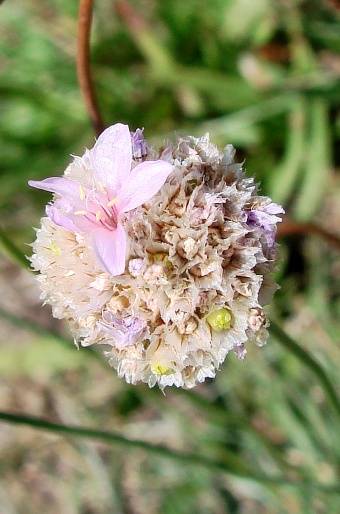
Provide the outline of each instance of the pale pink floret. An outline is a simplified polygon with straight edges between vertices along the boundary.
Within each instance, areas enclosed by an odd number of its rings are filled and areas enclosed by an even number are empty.
[[[100,136],[89,154],[91,163],[94,182],[92,190],[82,186],[78,183],[65,177],[54,177],[39,181],[29,181],[30,186],[57,194],[60,198],[46,208],[47,215],[58,225],[70,230],[91,234],[93,246],[100,264],[106,272],[114,276],[123,274],[125,270],[126,246],[126,234],[121,222],[122,215],[146,202],[158,192],[173,169],[172,165],[162,160],[154,161],[144,161],[131,170],[132,160],[132,146],[129,126],[118,123],[105,130]]]

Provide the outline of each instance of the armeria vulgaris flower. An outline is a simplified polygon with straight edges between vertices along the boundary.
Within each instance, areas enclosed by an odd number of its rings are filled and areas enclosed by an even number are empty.
[[[125,267],[126,245],[126,236],[121,220],[123,214],[143,204],[158,192],[173,168],[171,164],[161,160],[144,162],[131,169],[132,161],[132,145],[140,151],[144,148],[141,138],[141,131],[136,131],[137,137],[131,136],[127,125],[116,124],[103,132],[96,143],[93,149],[85,154],[91,171],[90,181],[75,181],[71,176],[48,178],[42,181],[29,181],[29,185],[57,194],[60,198],[46,208],[46,213],[56,224],[74,232],[78,232],[91,235],[92,245],[98,260],[105,271],[113,276],[123,274]]]
[[[284,210],[268,198],[258,195],[258,188],[252,178],[246,178],[241,165],[234,163],[234,149],[230,144],[221,152],[209,140],[209,136],[182,138],[158,151],[148,146],[140,129],[131,133],[126,125],[116,124],[102,133],[92,150],[87,150],[82,158],[76,157],[61,177],[29,182],[32,186],[54,193],[54,198],[48,206],[33,246],[32,266],[37,271],[44,302],[51,304],[54,316],[67,319],[76,343],[85,346],[97,344],[104,345],[109,362],[128,383],[147,382],[150,387],[157,384],[162,388],[172,385],[189,388],[213,376],[231,350],[243,361],[247,351],[245,345],[251,343],[264,344],[268,337],[266,317],[263,308],[270,300],[277,287],[271,276],[276,258],[275,239],[276,225]]]

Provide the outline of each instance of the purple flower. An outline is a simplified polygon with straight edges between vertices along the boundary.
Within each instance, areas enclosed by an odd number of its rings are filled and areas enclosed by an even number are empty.
[[[285,212],[283,208],[279,205],[273,202],[271,202],[266,205],[262,205],[254,206],[247,214],[247,223],[249,227],[254,228],[258,228],[262,230],[266,238],[268,246],[271,248],[273,247],[275,242],[276,224],[282,221],[280,217],[276,214],[284,214]]]
[[[54,177],[39,181],[29,181],[30,186],[57,194],[61,197],[46,208],[47,215],[58,225],[72,231],[91,234],[93,246],[98,260],[105,271],[114,276],[123,274],[125,270],[126,246],[126,236],[121,220],[123,214],[143,204],[158,192],[173,169],[172,165],[161,160],[155,161],[146,161],[139,164],[131,171],[132,157],[132,142],[128,126],[118,123],[108,128],[102,133],[89,153],[94,180],[92,190],[84,187],[76,181],[63,177]]]
[[[132,149],[133,157],[136,159],[141,159],[147,156],[147,145],[143,135],[144,128],[142,129],[138,129],[134,132],[131,132]]]
[[[106,322],[98,322],[103,329],[111,336],[118,348],[123,348],[135,344],[139,339],[145,330],[147,324],[142,319],[132,316],[128,316],[121,318],[113,316],[111,312],[105,311],[103,314],[103,318]]]
[[[233,350],[239,360],[244,361],[245,357],[246,357],[247,351],[245,348],[244,344],[243,343],[241,344],[236,346]]]

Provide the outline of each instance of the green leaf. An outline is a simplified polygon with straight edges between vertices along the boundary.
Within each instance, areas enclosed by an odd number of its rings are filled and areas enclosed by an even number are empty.
[[[305,156],[304,151],[305,132],[306,128],[307,104],[305,100],[302,96],[298,96],[293,104],[292,109],[289,115],[287,137],[285,153],[283,159],[276,170],[274,170],[273,174],[269,181],[269,194],[277,203],[284,204],[289,199],[297,185],[299,177],[302,171],[302,167]]]
[[[277,323],[271,320],[270,330],[277,340],[307,367],[315,376],[317,378],[325,393],[337,414],[340,418],[340,401],[336,391],[332,383],[327,374],[324,370],[313,357],[287,334],[283,331]]]
[[[310,127],[309,134],[306,140],[305,147],[305,170],[301,188],[294,207],[294,213],[296,218],[302,221],[307,221],[313,216],[321,205],[323,197],[327,187],[330,170],[330,140],[328,110],[328,105],[326,101],[321,98],[312,98],[310,101],[309,111],[310,117],[309,123]]]

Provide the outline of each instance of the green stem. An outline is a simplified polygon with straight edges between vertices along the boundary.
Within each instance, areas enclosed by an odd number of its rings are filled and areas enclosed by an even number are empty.
[[[288,349],[297,358],[312,371],[319,381],[322,386],[325,393],[338,415],[340,416],[340,401],[332,384],[325,371],[311,355],[280,328],[278,324],[271,320],[270,325],[270,331],[284,347]]]
[[[69,435],[104,441],[108,443],[114,443],[133,448],[138,448],[159,456],[172,459],[187,464],[191,464],[198,465],[215,472],[220,472],[270,485],[302,487],[306,485],[306,481],[296,481],[282,477],[272,477],[261,474],[257,474],[247,469],[246,464],[243,471],[239,469],[235,470],[232,462],[222,462],[191,453],[178,452],[161,445],[155,445],[139,440],[133,440],[111,432],[76,426],[65,425],[49,422],[37,417],[22,415],[18,415],[0,411],[0,420],[12,424],[29,426],[38,429],[58,434]],[[335,493],[340,494],[340,488],[338,485],[326,486],[314,482],[309,484],[330,493]]]
[[[5,254],[14,262],[27,270],[29,267],[29,263],[26,257],[8,237],[4,231],[0,227],[0,246],[4,251]]]
[[[214,424],[218,424],[224,426],[231,426],[239,428],[239,429],[252,434],[260,443],[264,445],[272,457],[276,460],[277,464],[283,467],[287,470],[292,470],[302,472],[303,470],[292,465],[287,462],[281,457],[281,453],[277,450],[276,446],[271,444],[266,437],[263,436],[260,430],[256,429],[253,425],[250,420],[240,413],[232,413],[223,406],[219,406],[191,390],[179,389],[175,393],[188,399],[193,404],[195,404],[200,407],[208,414],[209,420],[212,420]]]
[[[202,416],[206,417],[212,425],[218,425],[224,427],[235,427],[250,434],[265,448],[282,472],[293,472],[296,476],[298,473],[300,478],[308,481],[308,477],[304,469],[285,461],[277,447],[269,442],[260,431],[255,428],[249,419],[239,413],[238,414],[231,412],[224,407],[217,405],[208,399],[190,390],[179,388],[173,392],[175,398],[178,396],[188,401],[191,405],[195,405],[202,409]],[[158,391],[151,389],[146,390],[139,388],[144,401],[149,397],[153,400],[152,404],[154,405],[154,400],[158,395]],[[171,409],[171,404],[158,402],[157,407],[164,409],[166,408]],[[176,411],[181,422],[188,420]]]

